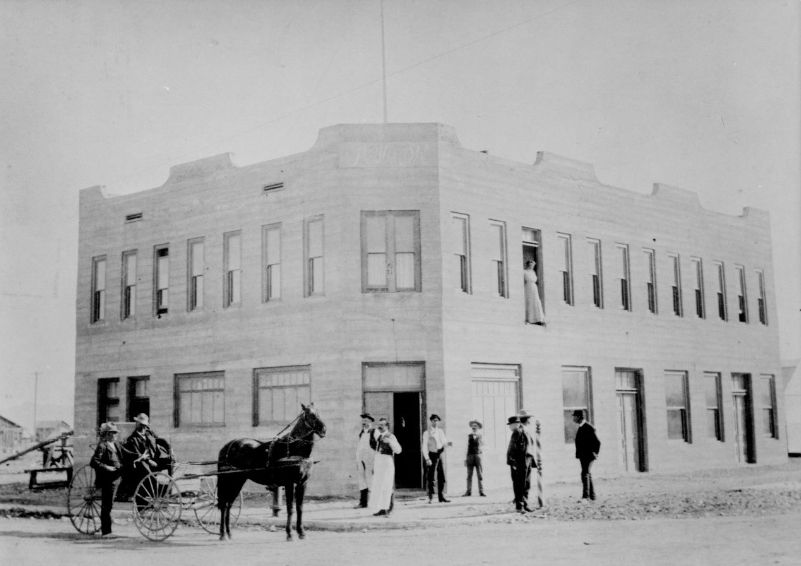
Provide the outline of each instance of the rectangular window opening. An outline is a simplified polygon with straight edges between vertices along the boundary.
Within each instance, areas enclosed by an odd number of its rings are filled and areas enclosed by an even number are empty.
[[[132,250],[123,252],[122,257],[121,298],[122,298],[121,311],[121,320],[134,318],[136,309],[136,292],[137,270],[137,254],[136,250]]]
[[[691,258],[691,262],[695,276],[694,289],[694,293],[696,312],[697,317],[701,319],[706,318],[704,285],[703,268],[702,258]]]
[[[454,287],[459,291],[470,294],[472,292],[471,285],[471,275],[470,262],[471,258],[470,249],[470,231],[469,216],[461,213],[452,212],[451,217],[450,228],[451,232],[450,237],[451,241],[450,243],[454,260],[451,272],[454,282]]]
[[[627,311],[632,311],[631,296],[630,269],[629,256],[629,248],[627,244],[616,244],[619,259],[618,270],[618,279],[620,291],[620,308]]]
[[[672,295],[672,302],[673,314],[678,317],[683,317],[683,305],[681,280],[680,257],[677,255],[669,255],[670,260],[672,267],[672,275],[673,279],[671,287]]]
[[[281,295],[281,223],[264,226],[262,230],[263,270],[263,289],[262,298],[263,302],[268,302],[280,299]]]
[[[308,404],[311,399],[311,373],[309,365],[259,368],[253,370],[254,403],[253,410],[253,426],[257,426],[275,423],[285,423],[290,421],[298,414],[301,404]]]
[[[603,308],[603,291],[601,243],[598,239],[589,238],[587,240],[590,250],[590,273],[593,305],[598,308]]]
[[[649,313],[658,314],[657,282],[655,249],[644,249],[648,269],[647,274],[648,278],[646,281],[646,293]]]
[[[499,297],[508,298],[507,262],[507,251],[506,222],[500,221],[490,220],[490,236],[494,243],[491,249],[491,257],[492,273],[494,281],[494,294]]]
[[[187,256],[189,264],[187,269],[188,279],[188,299],[187,308],[189,312],[202,310],[204,305],[204,284],[205,262],[205,242],[204,238],[195,238],[188,241],[188,251]]]
[[[421,270],[420,213],[416,210],[386,210],[384,211],[361,211],[361,220],[362,292],[388,292],[421,291]]]
[[[232,231],[224,234],[224,254],[223,261],[225,277],[223,282],[224,298],[224,307],[229,307],[241,304],[241,278],[242,274],[241,263],[241,231]]]
[[[668,439],[679,440],[690,443],[691,439],[688,383],[688,374],[684,371],[665,371],[665,378],[666,406],[667,411]]]
[[[106,256],[100,256],[92,259],[91,306],[91,312],[90,319],[92,323],[104,322],[105,316],[106,288]]]
[[[572,240],[571,235],[562,233],[557,233],[557,238],[559,242],[560,248],[561,263],[559,268],[561,277],[562,289],[562,302],[568,305],[574,305],[573,286],[572,259]]]
[[[224,372],[208,372],[179,374],[175,374],[175,401],[174,424],[176,428],[187,426],[225,426],[225,420],[224,406],[225,402]]]
[[[575,440],[576,426],[572,419],[573,410],[582,410],[587,421],[592,421],[591,388],[591,375],[589,367],[562,366],[563,417],[564,435],[565,443],[572,444]]]

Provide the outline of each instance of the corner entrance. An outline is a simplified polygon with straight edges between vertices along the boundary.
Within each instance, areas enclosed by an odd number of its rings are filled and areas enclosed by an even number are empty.
[[[406,488],[419,489],[423,487],[423,471],[421,450],[420,446],[423,428],[422,417],[424,413],[424,365],[421,361],[408,363],[363,363],[363,410],[371,413],[376,419],[382,416],[389,418],[391,431],[395,435],[403,451],[395,457],[395,480],[397,488]]]

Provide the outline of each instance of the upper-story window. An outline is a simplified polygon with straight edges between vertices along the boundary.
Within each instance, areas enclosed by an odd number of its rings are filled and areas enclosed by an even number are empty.
[[[703,264],[701,258],[694,257],[690,259],[695,277],[694,282],[694,293],[696,313],[697,317],[702,319],[706,317],[705,306],[704,280],[703,273]]]
[[[721,262],[714,262],[716,273],[716,294],[718,309],[718,314],[720,319],[726,321],[728,318],[727,308],[726,287],[724,264]]]
[[[451,245],[454,263],[450,272],[454,280],[454,287],[459,290],[465,293],[471,293],[471,272],[470,263],[471,259],[470,248],[470,243],[469,216],[459,213],[452,212],[450,221],[451,239]]]
[[[281,223],[268,225],[263,227],[262,232],[263,268],[263,286],[262,301],[267,302],[279,299],[281,296]]]
[[[749,317],[747,301],[745,270],[743,266],[737,265],[735,269],[738,281],[738,321],[746,323],[749,321]]]
[[[678,255],[669,255],[672,269],[672,283],[671,287],[672,295],[672,302],[673,314],[680,317],[683,316],[683,306],[682,293],[681,278],[680,259]]]
[[[758,310],[759,322],[764,325],[767,325],[767,317],[766,294],[764,273],[761,271],[756,271],[759,295],[758,296]]]
[[[603,293],[602,270],[602,266],[601,243],[599,239],[589,238],[587,240],[589,246],[590,258],[590,270],[593,305],[598,308],[603,308]]]
[[[188,253],[187,255],[189,264],[187,269],[188,277],[188,302],[187,307],[189,311],[202,310],[204,303],[204,297],[205,247],[204,238],[196,238],[188,241]]]
[[[558,233],[557,237],[559,244],[559,249],[561,258],[559,269],[561,277],[562,289],[562,300],[565,304],[574,305],[573,286],[572,259],[572,237],[568,234]]]
[[[495,295],[501,297],[508,298],[509,294],[508,285],[507,248],[506,223],[501,221],[490,220],[490,235],[492,243],[491,246],[491,257],[492,273],[495,284],[494,289]]]
[[[224,255],[223,262],[225,275],[224,282],[224,307],[241,304],[241,231],[235,231],[224,234]]]
[[[137,254],[136,250],[131,250],[123,253],[122,256],[121,298],[122,296],[121,313],[122,320],[135,317],[136,298],[137,260]]]
[[[618,256],[618,277],[620,292],[620,306],[623,310],[632,311],[631,298],[630,270],[629,253],[629,248],[627,244],[616,244]]]
[[[100,256],[92,259],[91,304],[91,312],[90,319],[92,323],[103,321],[105,317],[106,285],[106,256]]]
[[[167,245],[159,245],[154,248],[155,267],[154,272],[154,312],[157,317],[168,313],[169,299],[169,249]]]
[[[420,230],[419,210],[389,211],[362,211],[361,216],[362,286],[362,292],[388,292],[421,291]]]
[[[305,296],[312,296],[324,294],[324,240],[323,217],[321,215],[305,220]]]
[[[647,266],[646,293],[649,312],[656,314],[658,311],[656,263],[655,252],[653,249],[644,249]]]

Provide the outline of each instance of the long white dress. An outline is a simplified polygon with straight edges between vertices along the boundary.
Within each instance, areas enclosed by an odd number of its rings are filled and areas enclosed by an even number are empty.
[[[390,433],[385,433],[379,438],[374,463],[372,486],[369,495],[369,507],[372,512],[377,512],[381,510],[389,510],[394,484],[395,469],[394,462],[394,454],[400,454],[402,449],[395,436]]]
[[[538,289],[536,271],[533,269],[524,269],[524,286],[526,313],[526,323],[546,323],[545,315]]]

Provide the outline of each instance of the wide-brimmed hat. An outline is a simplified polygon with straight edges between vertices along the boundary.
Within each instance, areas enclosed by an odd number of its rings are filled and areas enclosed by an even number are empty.
[[[435,421],[441,421],[441,418],[436,414],[431,414],[431,415],[429,419],[431,421],[437,420]]]
[[[145,425],[145,426],[149,426],[149,419],[148,415],[144,413],[141,413],[137,415],[132,419],[136,422]]]
[[[113,422],[104,422],[106,423],[102,423],[99,430],[100,434],[105,434],[111,432],[117,433],[118,431],[117,427],[116,426]]]
[[[527,420],[533,416],[525,410],[521,409],[522,410],[518,411],[517,415],[521,422],[523,422]]]
[[[375,419],[370,413],[362,413],[360,416],[360,418],[365,419],[367,419],[374,423]]]
[[[479,428],[483,428],[483,426],[481,422],[477,420],[473,420],[469,421],[469,426],[471,426],[475,425]]]
[[[507,420],[507,424],[509,425],[512,424],[516,424],[520,423],[520,420],[518,416],[516,415],[512,415],[514,416],[510,416]]]

